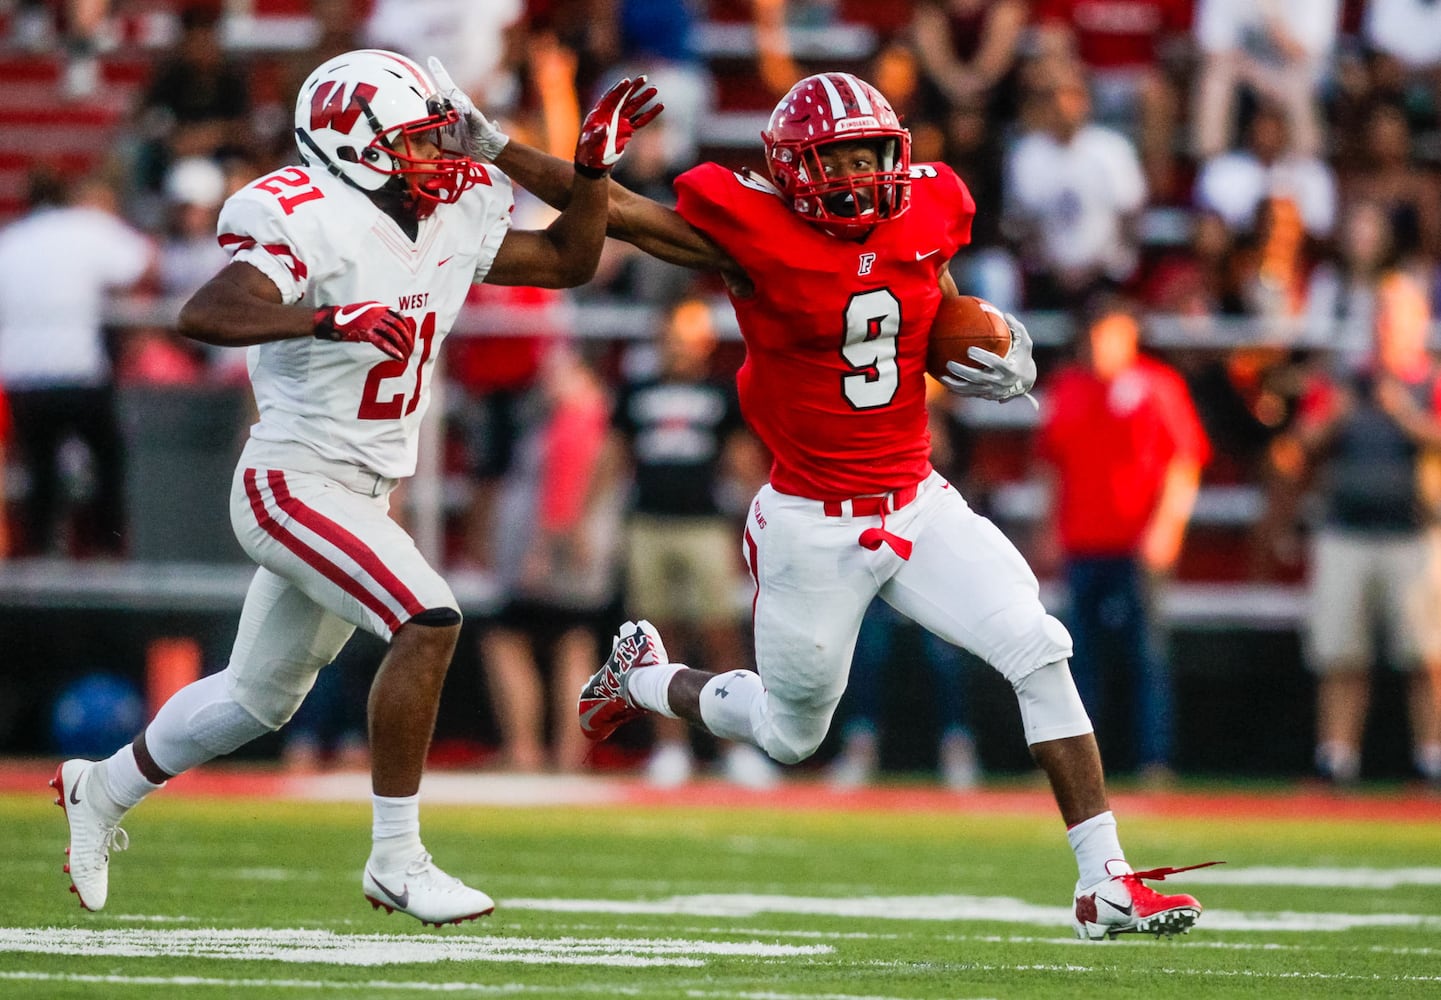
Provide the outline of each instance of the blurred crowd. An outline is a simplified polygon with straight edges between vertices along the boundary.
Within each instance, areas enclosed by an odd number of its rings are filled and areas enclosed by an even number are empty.
[[[739,146],[719,134],[725,114],[763,115],[797,78],[820,69],[850,69],[879,87],[913,133],[913,162],[949,162],[976,196],[974,243],[951,264],[959,287],[1025,317],[1052,313],[1062,334],[1043,340],[1042,398],[1049,368],[1091,349],[1082,331],[1106,310],[1136,317],[1136,335],[1177,368],[1209,441],[1203,482],[1256,485],[1264,499],[1243,559],[1253,580],[1301,580],[1314,524],[1385,534],[1398,526],[1311,503],[1330,459],[1315,428],[1370,409],[1397,427],[1412,410],[1435,410],[1417,374],[1441,291],[1441,4],[1431,0],[586,0],[317,0],[289,5],[307,16],[306,46],[239,46],[234,21],[257,3],[9,2],[9,54],[59,55],[52,104],[79,114],[107,97],[106,54],[134,50],[139,17],[165,42],[144,48],[150,65],[112,149],[81,176],[67,152],[34,148],[25,210],[0,231],[0,379],[12,418],[0,414],[8,518],[0,518],[0,555],[125,555],[122,478],[113,392],[124,385],[244,385],[243,359],[178,341],[162,324],[114,323],[106,295],[124,291],[178,303],[226,261],[213,236],[220,203],[246,181],[295,159],[290,106],[297,83],[323,58],[364,44],[440,58],[481,108],[532,143],[567,155],[583,106],[618,75],[647,72],[667,107],[660,126],[641,133],[616,175],[622,183],[669,202],[671,180],[703,158],[760,167],[759,137]],[[717,336],[706,306],[721,290],[618,244],[610,246],[596,281],[573,294],[476,286],[474,305],[492,320],[449,343],[445,469],[466,485],[447,522],[445,563],[507,608],[483,640],[508,763],[523,768],[574,766],[582,750],[560,736],[545,750],[543,672],[570,690],[596,659],[593,625],[621,609],[655,615],[632,596],[636,588],[694,588],[700,603],[677,600],[671,613],[703,657],[745,647],[746,595],[738,552],[721,561],[721,579],[700,579],[682,553],[631,566],[659,523],[730,524],[764,475],[765,462],[724,399],[740,348]],[[653,306],[654,337],[619,342],[575,339],[571,306],[610,302]],[[1341,779],[1356,774],[1355,691],[1331,696],[1323,771]],[[1416,390],[1403,401],[1378,385],[1377,329],[1399,323],[1421,332],[1420,350],[1390,372]],[[647,462],[705,469],[706,495],[677,498],[645,492]],[[673,380],[709,402],[677,407],[661,429],[645,426],[644,389]],[[970,737],[960,719],[947,725],[951,782],[976,780]],[[1435,705],[1414,721],[1430,774],[1441,776]],[[689,774],[691,747],[672,733],[662,781]],[[859,711],[857,764],[839,781],[858,782],[875,724]],[[715,25],[740,27],[755,44],[739,54],[716,42]],[[1326,661],[1363,662],[1371,652],[1333,638]],[[544,512],[528,533],[512,528],[517,503]],[[548,210],[518,191],[516,217],[544,219]],[[836,42],[858,24],[870,42],[853,52]],[[1435,508],[1400,525],[1420,539]],[[984,471],[1024,479],[1025,461]],[[947,458],[947,470],[962,483],[976,471]]]

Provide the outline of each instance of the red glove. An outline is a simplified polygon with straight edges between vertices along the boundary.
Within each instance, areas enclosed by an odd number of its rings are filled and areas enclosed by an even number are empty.
[[[582,175],[592,178],[602,177],[615,165],[634,132],[654,119],[664,109],[661,103],[646,107],[657,95],[656,88],[647,86],[647,78],[643,75],[632,79],[622,79],[605,94],[585,118],[575,151],[575,167]]]
[[[411,320],[401,316],[381,302],[370,301],[344,305],[322,307],[316,310],[314,317],[314,336],[321,340],[371,344],[395,360],[406,360],[412,352],[415,338],[415,326]]]

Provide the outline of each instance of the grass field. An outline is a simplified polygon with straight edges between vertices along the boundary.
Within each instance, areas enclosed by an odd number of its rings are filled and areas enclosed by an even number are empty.
[[[781,791],[751,805],[733,800],[721,806],[648,802],[522,806],[435,804],[423,811],[427,843],[443,866],[492,893],[500,905],[491,919],[439,930],[370,910],[358,887],[369,836],[366,804],[175,794],[159,795],[126,821],[132,849],[113,857],[110,905],[99,915],[80,910],[62,872],[65,823],[42,781],[32,793],[0,782],[5,882],[0,898],[0,998],[134,1000],[140,998],[601,997],[805,1000],[1013,997],[1441,997],[1441,813],[1432,802],[1409,814],[1380,798],[1328,808],[1326,796],[1239,799],[1232,789],[1117,802],[1128,854],[1139,867],[1224,859],[1229,863],[1166,882],[1199,896],[1207,910],[1194,933],[1183,937],[1087,943],[1073,940],[1065,920],[1075,869],[1059,823],[1034,791],[957,799],[893,794],[868,811]]]

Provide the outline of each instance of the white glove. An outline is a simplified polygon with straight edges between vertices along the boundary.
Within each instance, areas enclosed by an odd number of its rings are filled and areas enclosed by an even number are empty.
[[[946,364],[949,375],[942,376],[941,380],[948,390],[960,396],[974,397],[1003,402],[1013,397],[1027,394],[1035,383],[1037,371],[1032,355],[1033,344],[1024,325],[1013,315],[1005,314],[1005,319],[1012,335],[1011,344],[1005,358],[974,345],[967,350],[968,357],[984,367],[975,369],[952,360]]]
[[[428,66],[436,83],[438,95],[449,102],[461,116],[461,137],[468,155],[475,159],[483,159],[493,162],[508,144],[510,137],[493,124],[475,106],[469,96],[456,85],[438,58],[433,56],[428,59]]]

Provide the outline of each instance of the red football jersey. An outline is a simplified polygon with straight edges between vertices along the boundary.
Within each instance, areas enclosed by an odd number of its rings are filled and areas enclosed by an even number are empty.
[[[948,166],[938,163],[912,165],[911,209],[897,220],[882,223],[860,242],[831,236],[797,216],[767,180],[707,162],[685,173],[676,182],[679,214],[718,245],[744,270],[756,287],[753,296],[730,296],[746,346],[746,358],[736,378],[745,419],[774,455],[771,483],[780,492],[823,500],[886,492],[914,483],[930,471],[924,369],[928,333],[940,299],[938,283],[942,266],[969,239],[975,207],[968,189]]]

